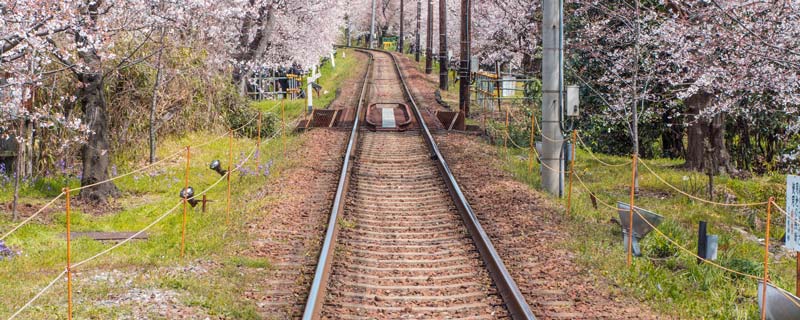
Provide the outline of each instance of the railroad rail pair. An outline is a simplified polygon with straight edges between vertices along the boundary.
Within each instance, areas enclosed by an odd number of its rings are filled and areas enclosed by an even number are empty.
[[[422,114],[409,89],[396,57],[387,52],[378,50],[360,50],[370,56],[353,125],[345,153],[326,233],[303,315],[303,319],[318,319],[322,317],[341,317],[337,315],[322,315],[327,300],[336,294],[328,291],[334,268],[346,268],[347,264],[335,264],[333,260],[346,258],[337,256],[337,242],[341,237],[346,205],[352,214],[364,218],[364,227],[374,229],[359,231],[348,231],[347,241],[353,241],[366,245],[365,249],[358,249],[368,255],[349,259],[372,261],[387,261],[369,255],[380,254],[392,257],[432,253],[387,252],[381,239],[373,239],[371,235],[388,235],[383,230],[394,230],[376,225],[383,216],[370,211],[392,209],[385,207],[386,203],[391,203],[404,210],[414,207],[413,199],[403,198],[372,207],[362,204],[359,200],[380,198],[382,194],[370,194],[374,190],[405,190],[407,195],[424,193],[424,199],[444,211],[457,211],[461,221],[455,222],[444,217],[440,225],[449,236],[442,238],[432,238],[433,234],[411,239],[389,233],[393,245],[432,244],[434,249],[449,253],[458,252],[467,257],[476,256],[467,249],[463,249],[460,241],[469,241],[479,257],[474,257],[472,264],[482,266],[487,271],[491,281],[490,287],[495,288],[501,299],[501,307],[512,319],[534,319],[534,315],[478,220],[440,151]],[[371,88],[376,89],[375,81],[370,81],[376,59],[379,55],[390,56],[397,82],[415,117],[417,129],[412,132],[400,133],[377,133],[385,136],[368,136],[362,139],[362,135],[376,133],[362,132],[361,128],[367,94]],[[418,307],[419,310],[447,310],[447,303],[453,299],[433,296],[429,300],[438,302]],[[457,231],[446,231],[448,227],[457,224],[467,233],[460,238]],[[412,134],[424,141],[424,146],[412,147],[415,138]],[[375,281],[380,281],[390,277],[383,274],[370,277]],[[399,211],[389,218],[410,217]],[[420,276],[411,277],[407,274],[398,274],[398,278],[425,278]],[[387,299],[378,295],[370,295],[377,301]],[[369,317],[380,317],[382,309]],[[422,167],[406,168],[420,162]],[[498,314],[484,314],[488,318],[494,318]],[[449,279],[457,275],[447,275],[439,278]],[[406,172],[395,171],[400,167],[405,167]],[[409,148],[392,147],[392,143]],[[359,173],[358,177],[353,176],[354,169]],[[439,201],[438,197],[445,197],[447,201]],[[402,185],[411,181],[410,187]],[[357,197],[347,202],[348,197]],[[492,298],[481,298],[486,302]],[[386,63],[385,56],[380,61]]]

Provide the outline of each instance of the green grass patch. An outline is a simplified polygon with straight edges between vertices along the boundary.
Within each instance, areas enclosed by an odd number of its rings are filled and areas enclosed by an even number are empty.
[[[566,246],[577,252],[580,263],[598,272],[612,284],[623,288],[631,297],[643,300],[659,312],[683,318],[750,319],[758,317],[756,281],[723,271],[708,264],[697,265],[696,259],[653,231],[642,242],[643,257],[635,258],[632,267],[627,267],[620,226],[608,222],[618,216],[616,211],[601,205],[595,210],[587,190],[575,179],[572,188],[572,210],[567,229],[574,237]],[[636,205],[667,217],[659,229],[680,244],[695,253],[697,249],[697,226],[699,221],[708,221],[708,234],[719,234],[719,264],[744,273],[762,276],[764,248],[755,238],[764,238],[766,207],[748,208],[735,208],[709,205],[682,195],[661,182],[644,167],[640,166],[640,192],[636,199]],[[577,155],[576,170],[591,191],[596,193],[599,200],[615,206],[616,201],[629,202],[631,166],[608,167],[593,159],[589,153],[579,150]],[[724,176],[715,177],[715,201],[722,202],[733,199],[737,202],[762,202],[774,195],[780,204],[785,195],[785,176],[775,174],[740,180]],[[706,176],[700,173],[679,169],[680,161],[665,159],[645,160],[656,173],[674,186],[697,197],[708,198]],[[540,166],[537,162],[529,172],[528,150],[512,149],[506,151],[499,147],[506,167],[516,178],[535,188],[540,188]],[[794,255],[773,254],[770,263],[770,278],[778,285],[791,291],[794,287],[795,267]],[[771,231],[772,242],[777,244],[784,230],[784,218],[773,211]],[[596,155],[605,162],[615,164],[628,162],[630,158]],[[552,198],[565,215],[566,197],[560,199]]]
[[[232,141],[234,165],[244,163],[243,170],[235,172],[231,178],[232,195],[230,217],[226,210],[227,187],[224,179],[214,186],[221,176],[207,167],[214,158],[221,160],[224,168],[229,164],[229,147],[227,137],[191,151],[189,184],[197,193],[209,187],[208,198],[214,201],[209,203],[207,212],[202,212],[201,206],[187,208],[187,221],[185,257],[180,257],[183,215],[179,191],[183,188],[186,162],[183,155],[153,168],[115,181],[122,194],[107,207],[95,207],[75,201],[71,215],[71,231],[140,231],[175,205],[177,209],[147,231],[149,240],[134,240],[74,270],[76,314],[79,318],[116,318],[136,312],[131,306],[111,307],[102,302],[113,297],[124,296],[132,289],[147,289],[174,292],[182,303],[210,315],[240,319],[258,319],[255,303],[240,297],[248,284],[256,283],[252,272],[239,272],[240,268],[271,270],[270,260],[246,258],[238,255],[250,242],[245,226],[251,221],[270,214],[259,209],[266,203],[276,200],[272,197],[250,198],[292,164],[284,160],[284,142],[291,150],[303,137],[289,133],[284,138],[264,139],[258,152],[259,162],[253,157],[244,161],[255,149],[256,139],[236,136]],[[9,316],[62,271],[66,261],[64,200],[60,199],[53,207],[6,239],[6,243],[21,254],[8,260],[0,260],[0,316]],[[21,189],[21,203],[30,204],[34,210],[58,194],[64,185],[79,186],[79,181],[74,177],[58,177],[27,184]],[[63,278],[20,316],[26,319],[43,319],[65,314],[65,282]],[[162,140],[157,151],[160,159],[190,145],[198,145],[209,141],[222,133],[198,132]],[[72,259],[74,263],[90,257],[114,245],[79,237],[72,242]],[[203,275],[183,271],[203,261],[219,261]],[[98,275],[120,271],[123,275],[117,284],[95,279]],[[0,217],[0,230],[8,230],[17,223],[4,212]],[[137,160],[129,159],[120,168],[120,174],[136,167]],[[0,199],[10,199],[11,186],[0,189]]]

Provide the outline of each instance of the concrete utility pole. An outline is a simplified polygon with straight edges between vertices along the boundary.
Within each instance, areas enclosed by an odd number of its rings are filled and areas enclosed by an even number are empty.
[[[403,53],[404,47],[404,0],[400,0],[400,22],[399,33],[398,46],[397,51],[401,53]]]
[[[417,0],[417,7],[416,30],[415,53],[415,58],[416,62],[420,62],[421,38],[421,16],[422,4],[421,0]]]
[[[372,11],[371,18],[370,37],[369,41],[370,39],[369,48],[374,50],[375,46],[375,22],[376,4],[376,0],[372,0]]]
[[[563,173],[562,169],[561,151],[563,138],[559,121],[559,114],[561,110],[562,99],[561,94],[563,85],[560,80],[562,69],[560,65],[561,61],[562,43],[560,36],[562,25],[560,19],[560,8],[558,0],[544,0],[542,4],[543,10],[543,24],[542,28],[543,46],[542,73],[542,124],[543,146],[541,155],[543,167],[541,171],[542,177],[542,185],[545,190],[554,195],[561,195],[561,184]]]
[[[426,47],[426,53],[425,74],[432,74],[433,51],[432,53],[433,47],[433,0],[428,0],[427,24]]]
[[[470,88],[471,50],[471,14],[472,4],[471,0],[461,0],[461,25],[460,36],[461,40],[460,51],[461,58],[459,76],[459,110],[464,113],[465,117],[469,117],[470,109]]]
[[[447,21],[446,0],[439,0],[439,20],[440,42],[439,56],[440,66],[440,90],[448,90],[448,59],[447,50],[448,52],[447,43]]]

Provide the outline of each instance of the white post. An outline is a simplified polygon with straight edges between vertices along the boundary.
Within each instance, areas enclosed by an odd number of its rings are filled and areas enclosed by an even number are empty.
[[[334,54],[331,51],[330,56],[330,60],[333,68],[335,69],[335,67],[336,67]]]
[[[309,114],[312,112],[313,108],[313,86],[312,84],[314,80],[315,82],[316,71],[316,67],[312,67],[310,74],[307,78],[307,88],[306,92],[307,98],[307,113]]]

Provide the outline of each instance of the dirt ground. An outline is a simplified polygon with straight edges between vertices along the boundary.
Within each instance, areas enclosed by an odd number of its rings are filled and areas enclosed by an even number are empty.
[[[537,317],[541,319],[648,319],[665,318],[644,308],[634,306],[635,302],[621,293],[592,272],[578,265],[575,255],[564,247],[568,236],[564,215],[554,208],[552,203],[537,191],[533,190],[503,170],[499,155],[493,147],[483,142],[480,137],[451,133],[437,136],[437,141],[458,181],[492,241]]]
[[[268,258],[271,263],[271,270],[257,282],[249,284],[244,298],[255,301],[259,312],[265,319],[281,319],[295,317],[302,314],[302,310],[313,275],[337,183],[346,141],[347,132],[327,129],[315,129],[305,133],[303,144],[297,147],[297,151],[289,154],[291,161],[296,163],[291,169],[282,172],[278,180],[260,191],[255,197],[274,197],[277,201],[271,201],[261,209],[269,212],[267,218],[250,222],[247,231],[254,239],[247,250],[239,254],[247,257],[258,258]]]
[[[455,111],[443,107],[436,101],[435,94],[438,82],[432,78],[436,75],[427,75],[416,68],[416,63],[413,59],[409,59],[405,56],[397,53],[392,53],[397,57],[400,64],[400,68],[404,75],[409,89],[417,104],[424,107],[420,110],[426,122],[431,130],[442,129],[443,127],[434,114],[435,111]]]
[[[457,133],[446,133],[435,136],[438,144],[470,203],[533,311],[539,319],[655,319],[664,317],[640,306],[604,280],[578,264],[575,255],[565,248],[568,237],[566,221],[546,197],[519,181],[502,169],[501,157],[494,148],[478,137]],[[445,109],[435,101],[435,91],[438,86],[436,75],[426,75],[417,69],[413,60],[401,57],[401,68],[406,75],[411,90],[424,113]]]

